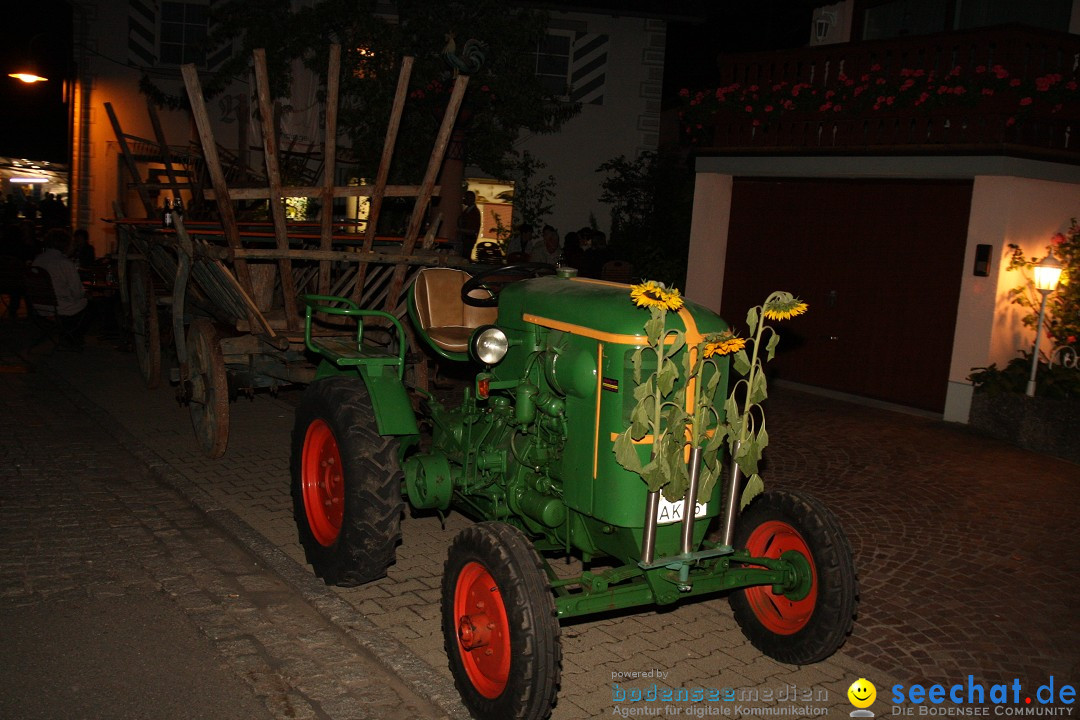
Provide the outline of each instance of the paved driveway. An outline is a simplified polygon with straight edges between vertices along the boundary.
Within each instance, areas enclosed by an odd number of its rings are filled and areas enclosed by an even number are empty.
[[[924,682],[1010,682],[1014,677],[1032,691],[1049,678],[1080,685],[1080,608],[1074,591],[1080,581],[1080,552],[1074,520],[1080,494],[1080,467],[973,435],[960,426],[778,388],[767,402],[770,438],[766,483],[778,487],[803,488],[819,496],[838,514],[852,542],[861,585],[860,616],[853,635],[835,657],[810,667],[785,666],[762,656],[743,639],[724,600],[712,599],[658,612],[629,613],[563,625],[564,667],[555,720],[609,716],[626,707],[613,701],[613,678],[619,673],[664,669],[663,685],[742,689],[761,707],[780,709],[786,696],[812,694],[812,703],[796,707],[793,716],[849,715],[846,687],[862,675],[879,687],[878,715],[887,714],[891,685]],[[288,492],[288,441],[295,401],[261,395],[232,403],[232,432],[226,456],[214,462],[199,456],[185,410],[177,406],[167,385],[151,392],[141,387],[133,357],[98,346],[81,355],[51,355],[47,369],[108,412],[164,465],[235,514],[301,566],[304,558],[295,538]],[[438,619],[438,590],[447,544],[468,521],[453,513],[443,522],[435,516],[409,516],[404,523],[404,541],[387,578],[360,588],[331,590],[355,613],[385,631],[433,669],[440,694],[450,687]],[[719,705],[726,715],[757,714],[744,706]],[[649,688],[647,677],[621,686]]]

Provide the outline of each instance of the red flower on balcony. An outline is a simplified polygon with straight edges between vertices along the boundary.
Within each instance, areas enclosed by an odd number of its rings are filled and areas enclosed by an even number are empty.
[[[1080,74],[1048,73],[1038,77],[1015,76],[1002,65],[954,65],[938,80],[936,71],[920,68],[900,68],[885,70],[877,63],[864,72],[814,73],[814,82],[771,80],[761,85],[734,83],[702,91],[679,91],[686,114],[684,129],[687,134],[704,142],[709,140],[717,115],[736,113],[749,127],[768,127],[784,121],[813,122],[816,115],[821,121],[842,122],[849,118],[857,121],[878,114],[892,114],[906,110],[934,115],[936,124],[954,121],[954,127],[964,127],[973,109],[986,102],[976,113],[995,117],[1000,126],[1010,127],[1040,118],[1080,116]],[[695,124],[705,127],[699,137],[693,130]]]

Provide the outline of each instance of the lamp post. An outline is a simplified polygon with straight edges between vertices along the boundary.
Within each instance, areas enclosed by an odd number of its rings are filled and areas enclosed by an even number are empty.
[[[1039,347],[1044,324],[1046,306],[1049,295],[1054,291],[1058,283],[1062,270],[1061,263],[1055,259],[1052,250],[1034,268],[1034,281],[1036,288],[1042,295],[1034,346],[1031,372],[1025,393],[1029,397],[1034,397],[1036,386],[1036,377],[1039,355]]]

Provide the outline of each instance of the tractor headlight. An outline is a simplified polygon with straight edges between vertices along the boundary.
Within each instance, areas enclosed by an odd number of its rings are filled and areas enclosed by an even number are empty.
[[[502,330],[494,326],[485,326],[477,329],[473,335],[470,350],[474,359],[486,365],[491,366],[499,363],[507,354],[509,343],[507,336]]]

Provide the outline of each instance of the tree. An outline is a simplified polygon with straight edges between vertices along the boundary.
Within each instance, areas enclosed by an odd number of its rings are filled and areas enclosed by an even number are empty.
[[[685,280],[689,243],[690,220],[693,200],[693,176],[682,155],[645,151],[632,160],[621,155],[601,165],[596,171],[609,174],[601,183],[603,190],[600,201],[611,206],[611,234],[609,245],[614,254],[626,256],[639,274],[648,268],[649,279],[660,281],[670,286],[682,286]]]
[[[309,6],[294,9],[278,0],[228,0],[212,5],[215,28],[207,43],[210,47],[235,39],[233,54],[204,86],[207,96],[223,90],[235,78],[246,78],[252,48],[265,48],[275,96],[288,97],[291,62],[301,60],[315,73],[326,74],[328,45],[338,42],[343,48],[339,127],[349,140],[358,175],[373,177],[378,166],[402,56],[416,57],[391,172],[391,183],[417,183],[426,167],[455,71],[446,56],[461,51],[468,40],[483,47],[485,59],[471,79],[441,179],[445,214],[443,227],[454,227],[465,165],[474,165],[496,178],[507,178],[513,163],[513,147],[523,130],[533,133],[553,133],[579,110],[579,105],[562,101],[546,89],[535,75],[531,57],[546,32],[546,14],[492,0],[432,3],[425,0],[399,0],[396,19],[378,15],[375,0],[317,0]]]

